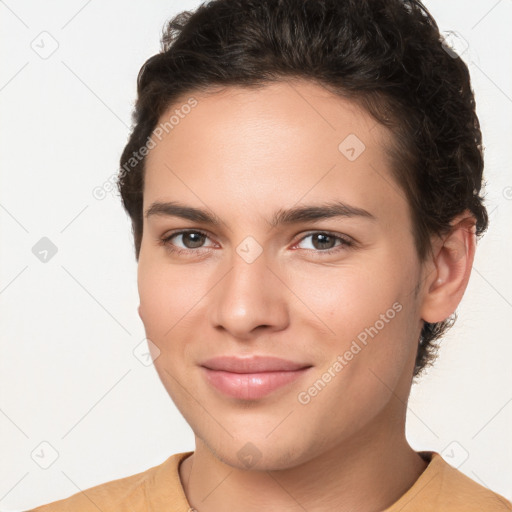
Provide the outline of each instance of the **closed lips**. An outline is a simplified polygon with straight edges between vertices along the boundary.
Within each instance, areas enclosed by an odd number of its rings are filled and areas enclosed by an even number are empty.
[[[279,358],[266,356],[255,356],[242,358],[230,356],[221,356],[204,362],[202,366],[205,378],[208,383],[225,397],[240,400],[260,400],[281,388],[285,388],[305,374],[312,365],[300,363]]]
[[[244,358],[231,356],[219,356],[209,359],[200,365],[206,368],[212,370],[222,371],[236,373],[252,373],[275,372],[296,371],[313,366],[306,363],[300,363],[271,356],[253,356]]]

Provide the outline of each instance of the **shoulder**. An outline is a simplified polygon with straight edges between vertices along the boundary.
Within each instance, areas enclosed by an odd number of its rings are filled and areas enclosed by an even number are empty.
[[[467,512],[485,510],[491,512],[512,511],[512,503],[505,498],[470,478],[459,470],[450,465],[442,459],[441,455],[435,454],[438,458],[442,477],[440,493],[441,503],[454,506],[463,506]]]
[[[155,497],[161,492],[170,494],[179,492],[177,485],[181,486],[178,474],[178,464],[192,452],[184,452],[172,455],[162,463],[137,474],[107,482],[76,493],[66,498],[31,509],[25,512],[99,512],[129,512],[144,511],[148,509],[148,495]],[[160,484],[167,480],[167,488],[163,489]],[[176,489],[172,489],[171,484],[175,479]]]
[[[473,480],[463,473],[446,462],[438,452],[420,452],[419,454],[428,462],[428,466],[409,490],[396,502],[384,512],[436,512],[440,511],[447,512],[512,512],[512,504],[505,498]]]

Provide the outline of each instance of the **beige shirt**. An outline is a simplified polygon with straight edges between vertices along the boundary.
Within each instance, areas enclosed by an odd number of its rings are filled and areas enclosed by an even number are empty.
[[[178,470],[180,462],[194,452],[183,452],[171,456],[161,464],[137,474],[105,483],[88,489],[61,500],[35,508],[28,512],[115,512],[189,512],[193,510],[187,500],[180,479]],[[452,512],[491,512],[512,511],[512,504],[504,498],[472,480],[461,472],[451,466],[436,452],[419,452],[430,463],[410,489],[397,501],[383,512],[431,512],[435,511]]]

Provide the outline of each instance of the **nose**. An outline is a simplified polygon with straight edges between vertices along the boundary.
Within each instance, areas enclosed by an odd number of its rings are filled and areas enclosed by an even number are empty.
[[[234,253],[231,268],[215,288],[215,293],[209,294],[210,306],[210,319],[215,329],[227,331],[231,336],[240,340],[250,340],[263,331],[271,332],[285,329],[289,323],[289,312],[288,303],[290,292],[279,273],[268,265],[264,254],[260,255],[255,261],[249,263]]]

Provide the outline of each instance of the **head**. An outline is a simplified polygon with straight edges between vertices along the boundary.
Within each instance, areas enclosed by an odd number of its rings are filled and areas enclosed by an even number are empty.
[[[173,18],[164,30],[162,51],[148,60],[140,71],[133,130],[121,158],[119,188],[125,208],[131,218],[139,270],[140,315],[157,356],[154,362],[162,381],[198,437],[234,465],[237,459],[226,447],[233,438],[258,445],[269,468],[296,463],[382,419],[401,416],[411,383],[434,359],[439,339],[451,324],[469,278],[476,238],[486,230],[488,219],[481,195],[483,164],[480,130],[467,65],[445,50],[435,21],[419,1],[291,0],[214,0]],[[270,354],[311,366],[297,382],[261,400],[238,400],[222,397],[206,383],[200,366],[207,358],[227,354]],[[297,410],[273,436],[268,435],[292,405]],[[208,415],[197,403],[205,401],[215,411]]]

